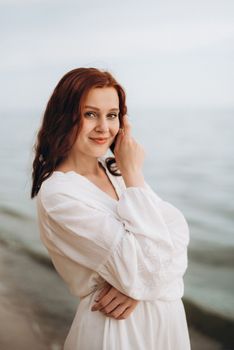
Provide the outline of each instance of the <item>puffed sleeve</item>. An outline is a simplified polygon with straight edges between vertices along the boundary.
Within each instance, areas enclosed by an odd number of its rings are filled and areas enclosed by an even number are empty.
[[[51,245],[61,254],[84,266],[97,272],[108,282],[123,293],[139,300],[154,300],[161,294],[161,289],[168,285],[176,279],[182,277],[187,267],[187,254],[186,249],[189,239],[188,226],[181,212],[173,206],[159,198],[150,188],[136,187],[128,187],[122,194],[117,205],[117,216],[90,206],[69,194],[59,193],[44,197],[42,203],[48,217],[50,230],[48,236]]]

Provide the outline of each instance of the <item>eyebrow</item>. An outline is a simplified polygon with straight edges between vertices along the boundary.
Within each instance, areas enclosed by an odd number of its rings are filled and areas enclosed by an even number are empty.
[[[93,106],[89,106],[87,105],[83,107],[85,108],[89,108],[97,110],[99,110],[99,108]],[[110,111],[119,111],[119,109],[117,108],[111,108]]]

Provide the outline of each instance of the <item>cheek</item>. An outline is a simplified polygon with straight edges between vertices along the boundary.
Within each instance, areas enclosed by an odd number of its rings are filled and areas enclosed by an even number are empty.
[[[120,123],[118,118],[117,121],[116,120],[114,127],[113,125],[113,130],[115,134],[117,134],[119,130],[120,126]]]
[[[90,131],[92,131],[93,127],[92,123],[88,123],[87,121],[84,121],[81,129],[79,134],[80,138],[80,139],[87,136],[88,133],[89,135]]]

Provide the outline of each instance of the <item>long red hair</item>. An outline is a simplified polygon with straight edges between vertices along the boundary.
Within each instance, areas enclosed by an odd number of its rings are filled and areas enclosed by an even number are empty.
[[[43,117],[42,124],[37,135],[37,139],[34,148],[35,156],[32,168],[32,180],[31,199],[37,195],[43,181],[49,177],[58,165],[62,163],[66,158],[75,141],[82,126],[81,108],[84,100],[91,89],[97,87],[114,87],[118,93],[119,101],[119,113],[120,127],[123,127],[123,116],[127,113],[126,98],[125,91],[121,86],[109,72],[100,70],[96,68],[78,68],[70,71],[62,77],[55,88],[47,104]],[[106,162],[109,171],[114,175],[118,176],[116,163],[114,157],[107,157]],[[114,152],[114,141],[110,147],[112,152]]]

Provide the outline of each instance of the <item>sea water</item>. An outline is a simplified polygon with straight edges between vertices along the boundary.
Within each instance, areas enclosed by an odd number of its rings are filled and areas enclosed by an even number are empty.
[[[234,260],[234,175],[234,111],[227,109],[159,109],[147,107],[135,110],[129,110],[129,116],[132,126],[133,136],[144,146],[146,153],[144,165],[144,172],[146,180],[161,197],[178,207],[184,214],[190,227],[189,264],[185,277],[185,297],[199,305],[204,309],[213,311],[227,318],[234,319],[234,304],[233,300],[234,280],[232,271]],[[33,146],[41,120],[41,112],[36,110],[1,112],[0,149],[1,170],[0,175],[0,239],[19,246],[47,257],[47,253],[40,241],[36,218],[35,200],[30,200],[31,174],[31,166],[33,158]]]

